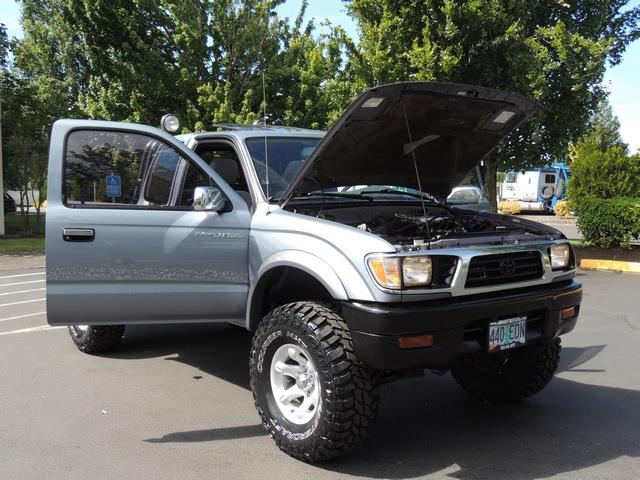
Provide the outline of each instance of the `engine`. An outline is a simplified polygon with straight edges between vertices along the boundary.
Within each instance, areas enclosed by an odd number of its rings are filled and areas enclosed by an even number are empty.
[[[426,217],[419,205],[396,204],[389,202],[364,205],[362,203],[325,206],[320,205],[288,206],[294,212],[317,217],[351,226],[381,237],[400,249],[421,249],[423,244],[431,248],[446,248],[485,244],[493,244],[516,243],[557,237],[561,233],[543,226],[521,220],[493,214],[453,208],[443,205],[429,205],[426,209]]]
[[[449,238],[460,238],[461,234],[474,234],[495,231],[498,226],[489,220],[475,217],[458,216],[445,214],[426,217],[396,213],[390,217],[384,216],[376,216],[370,224],[362,224],[357,227],[380,236],[393,244],[403,245],[427,243]]]

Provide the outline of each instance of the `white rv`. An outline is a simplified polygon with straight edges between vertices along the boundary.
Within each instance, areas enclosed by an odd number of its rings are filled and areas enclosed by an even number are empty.
[[[563,163],[556,163],[549,167],[526,171],[511,171],[506,173],[505,179],[501,186],[499,200],[514,200],[518,201],[522,210],[529,211],[552,211],[557,201],[566,198],[566,185],[569,177],[570,169]]]

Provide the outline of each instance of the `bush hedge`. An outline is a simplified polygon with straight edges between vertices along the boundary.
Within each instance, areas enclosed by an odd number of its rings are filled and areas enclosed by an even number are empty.
[[[521,213],[521,208],[519,202],[516,200],[501,200],[498,205],[498,209],[501,213],[509,215],[515,215]]]
[[[581,199],[578,208],[577,226],[581,231],[586,241],[601,248],[621,247],[630,248],[630,241],[640,239],[640,198],[618,198],[602,199],[590,197]]]
[[[572,216],[571,212],[572,208],[572,207],[569,201],[565,200],[561,200],[556,203],[554,210],[555,216],[568,217]]]

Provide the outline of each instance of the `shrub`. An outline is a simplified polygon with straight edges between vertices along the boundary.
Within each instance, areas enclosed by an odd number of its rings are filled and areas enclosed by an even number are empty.
[[[522,210],[518,201],[516,200],[504,200],[499,202],[498,208],[500,212],[505,214],[512,215],[519,214]]]
[[[579,205],[577,225],[581,231],[586,241],[601,248],[607,248],[621,246],[625,248],[630,248],[631,239],[640,239],[640,198],[623,198],[601,199],[591,197],[582,199]]]
[[[555,215],[563,217],[567,217],[571,216],[571,212],[572,206],[569,201],[565,200],[561,200],[556,203],[554,210]]]
[[[625,149],[618,145],[612,146],[603,151],[594,142],[585,142],[575,146],[575,157],[571,165],[571,176],[569,181],[567,193],[569,198],[578,209],[583,198],[589,197],[606,198],[629,197],[640,197],[640,155],[627,155]]]

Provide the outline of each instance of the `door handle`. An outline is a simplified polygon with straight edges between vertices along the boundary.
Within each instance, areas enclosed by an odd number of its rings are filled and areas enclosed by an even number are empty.
[[[88,228],[63,228],[63,240],[71,242],[92,242],[95,238],[95,230]]]

